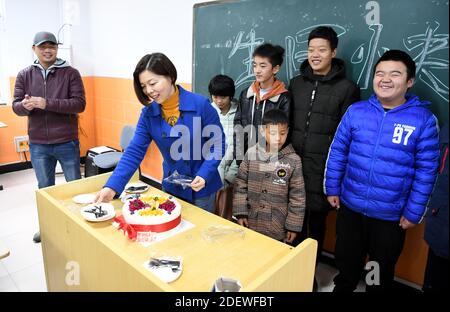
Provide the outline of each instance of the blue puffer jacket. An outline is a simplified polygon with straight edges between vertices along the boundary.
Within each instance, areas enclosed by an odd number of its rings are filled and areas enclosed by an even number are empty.
[[[115,170],[105,185],[118,193],[122,192],[126,184],[138,167],[144,157],[150,142],[154,140],[164,158],[163,165],[163,178],[167,177],[176,171],[180,174],[194,177],[198,175],[206,180],[206,186],[197,193],[190,188],[184,189],[180,186],[163,182],[162,186],[167,192],[192,203],[196,199],[210,195],[222,187],[221,179],[217,169],[225,150],[225,138],[218,114],[206,97],[189,92],[179,86],[179,104],[180,116],[177,123],[172,128],[162,117],[160,104],[156,103],[143,108],[136,129],[135,134]],[[205,151],[209,151],[208,155],[204,155]]]
[[[449,128],[447,123],[440,131],[440,148],[441,154],[439,174],[436,183],[432,196],[428,206],[426,221],[425,234],[424,238],[436,255],[449,259],[449,186],[449,160],[448,156],[449,150]]]
[[[341,202],[349,208],[357,212],[370,217],[384,220],[397,221],[403,216],[409,221],[417,224],[421,222],[425,212],[425,208],[433,188],[437,173],[439,154],[438,127],[436,117],[427,109],[428,103],[421,102],[416,95],[407,95],[405,104],[386,112],[374,94],[369,100],[355,103],[348,109],[339,126],[329,152],[325,173],[324,190],[328,196],[340,196]]]

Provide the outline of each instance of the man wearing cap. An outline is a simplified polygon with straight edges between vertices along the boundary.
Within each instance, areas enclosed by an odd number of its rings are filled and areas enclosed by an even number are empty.
[[[55,168],[58,160],[61,165],[67,182],[81,177],[79,165],[80,161],[80,155],[78,135],[78,114],[84,111],[86,105],[84,88],[79,72],[74,68],[68,65],[66,61],[57,58],[58,44],[55,36],[49,32],[39,32],[35,35],[32,48],[37,57],[33,64],[19,72],[15,83],[13,109],[18,116],[28,116],[28,130],[31,160],[38,182],[39,188],[55,185]],[[36,242],[40,242],[40,234],[38,231],[32,239]]]

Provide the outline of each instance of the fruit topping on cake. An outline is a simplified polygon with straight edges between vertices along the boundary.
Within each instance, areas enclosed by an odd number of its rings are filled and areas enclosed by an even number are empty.
[[[144,195],[137,199],[131,200],[129,203],[129,209],[131,216],[137,212],[140,216],[159,216],[164,215],[164,213],[170,214],[176,207],[175,203],[168,198],[164,196],[146,196]]]

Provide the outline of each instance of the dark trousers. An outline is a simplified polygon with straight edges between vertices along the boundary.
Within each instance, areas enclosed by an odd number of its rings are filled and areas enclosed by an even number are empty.
[[[429,248],[428,256],[425,274],[424,280],[423,291],[426,292],[447,292],[449,288],[449,259],[441,257],[435,254],[431,248]]]
[[[311,238],[317,240],[318,244],[316,263],[320,260],[321,255],[323,248],[323,244],[325,236],[326,226],[326,222],[328,211],[312,211],[308,209],[305,213],[303,226],[302,231],[295,240],[293,245],[296,246],[307,238]]]
[[[369,280],[371,284],[375,280],[379,280],[379,285],[366,285],[366,291],[388,291],[391,289],[394,277],[396,263],[401,253],[403,247],[405,236],[405,231],[399,225],[399,221],[389,221],[371,218],[355,212],[342,205],[337,214],[336,228],[337,234],[335,252],[335,260],[339,273],[334,279],[335,287],[333,291],[351,292],[355,290],[363,272],[368,254],[370,261],[374,261],[378,264],[379,270],[374,266],[369,268],[370,278],[366,278],[366,284]],[[373,278],[375,273],[378,278]]]

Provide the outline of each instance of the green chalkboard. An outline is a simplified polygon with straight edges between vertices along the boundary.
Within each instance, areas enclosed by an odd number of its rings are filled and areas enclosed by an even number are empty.
[[[448,89],[449,23],[448,0],[382,0],[376,1],[342,0],[242,0],[240,1],[221,1],[195,4],[194,8],[193,59],[193,90],[208,97],[208,81],[216,74],[226,74],[234,79],[238,92],[249,86],[252,80],[251,56],[255,47],[263,42],[269,42],[283,46],[286,50],[284,63],[278,77],[286,83],[298,73],[298,68],[307,55],[307,38],[310,30],[320,25],[331,25],[339,35],[338,57],[343,59],[347,66],[347,75],[361,87],[363,98],[367,98],[372,92],[372,69],[375,62],[384,51],[391,49],[401,49],[409,52],[416,62],[417,68],[417,76],[413,91],[422,98],[432,102],[432,109],[441,121],[448,121],[449,94]]]

